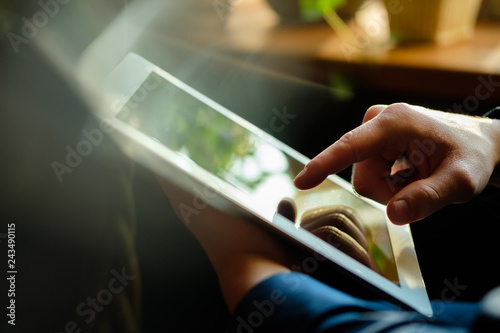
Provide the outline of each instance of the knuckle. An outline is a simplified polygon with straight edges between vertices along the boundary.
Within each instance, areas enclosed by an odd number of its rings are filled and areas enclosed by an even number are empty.
[[[354,143],[356,142],[358,135],[358,128],[348,132],[341,137],[338,141],[339,144],[343,145],[348,148],[348,150],[350,153],[352,158],[356,160],[356,152],[354,148]]]
[[[365,124],[365,125],[358,127],[351,131],[347,133],[339,140],[341,145],[343,145],[343,150],[342,150],[344,159],[352,165],[353,164],[362,163],[368,159],[371,155],[373,150],[370,146],[373,142],[366,139],[371,137],[371,134],[367,134],[367,128],[371,125]]]
[[[440,195],[438,190],[427,184],[422,184],[422,185],[419,189],[423,197],[425,197],[428,201],[433,202],[437,202],[441,201],[441,195]]]
[[[400,109],[410,109],[411,107],[411,105],[407,103],[403,102],[399,102],[391,104],[392,107]]]
[[[394,103],[390,105],[384,110],[386,112],[385,113],[401,115],[402,114],[410,112],[411,108],[411,107],[409,104],[405,103]]]
[[[456,169],[453,173],[453,177],[454,181],[459,187],[458,200],[468,200],[473,197],[478,193],[478,185],[476,180],[475,173],[469,169],[464,167]]]
[[[339,141],[343,143],[343,144],[350,145],[351,143],[354,139],[356,135],[356,130],[358,129],[354,129],[344,134],[339,140]]]
[[[387,106],[381,105],[374,105],[370,107],[369,107],[365,113],[364,120],[363,118],[363,123],[368,121],[376,117],[377,116],[386,109]]]

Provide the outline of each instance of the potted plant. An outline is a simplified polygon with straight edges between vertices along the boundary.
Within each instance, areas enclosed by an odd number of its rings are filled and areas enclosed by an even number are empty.
[[[441,44],[447,44],[472,37],[482,0],[383,0],[387,8],[392,34],[399,42],[416,41],[429,41]]]
[[[326,21],[339,36],[346,42],[351,44],[355,44],[355,37],[345,22],[348,19],[353,18],[356,11],[365,0],[267,0],[270,6],[276,11],[283,21],[288,23],[305,22],[313,22]]]
[[[345,19],[353,16],[355,12],[359,7],[363,0],[266,0],[269,4],[285,22],[316,22],[324,19],[324,15],[328,15],[334,13]]]

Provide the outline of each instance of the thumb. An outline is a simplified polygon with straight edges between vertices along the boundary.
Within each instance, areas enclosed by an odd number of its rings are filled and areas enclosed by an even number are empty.
[[[415,181],[409,184],[402,189],[391,199],[387,205],[387,214],[390,220],[395,224],[405,224],[420,220],[436,212],[440,209],[447,205],[457,201],[457,194],[461,191],[457,187],[457,183],[445,175],[435,173],[429,177],[421,180]]]

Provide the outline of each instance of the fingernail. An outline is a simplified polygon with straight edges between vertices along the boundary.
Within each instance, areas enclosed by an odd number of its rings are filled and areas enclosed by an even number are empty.
[[[294,178],[296,179],[300,178],[306,174],[307,170],[307,166],[303,167],[305,168]]]
[[[411,221],[411,213],[409,205],[407,201],[403,199],[399,200],[394,202],[394,214],[397,220],[396,223],[401,224],[407,223]]]

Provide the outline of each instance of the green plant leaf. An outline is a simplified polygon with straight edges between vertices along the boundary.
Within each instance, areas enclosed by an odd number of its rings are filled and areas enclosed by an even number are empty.
[[[302,11],[309,12],[316,11],[322,14],[328,13],[334,11],[339,8],[346,5],[347,0],[299,0],[299,5]]]

